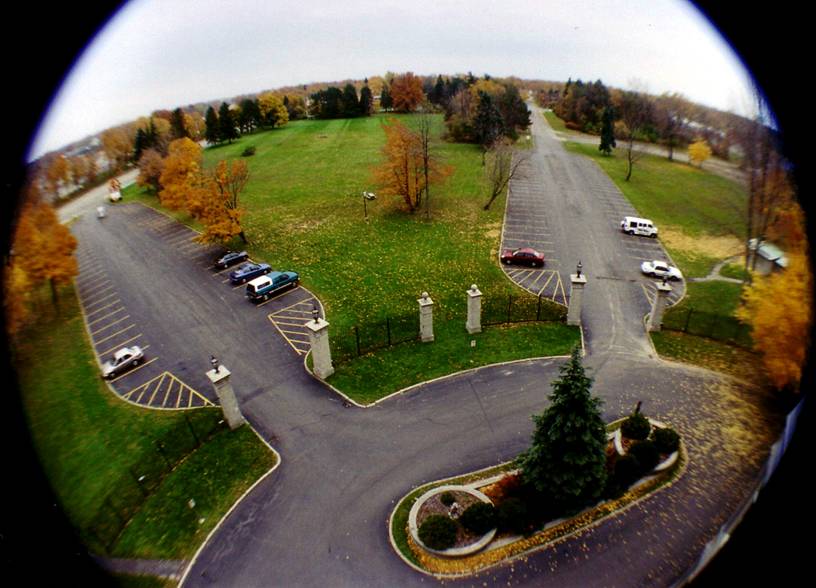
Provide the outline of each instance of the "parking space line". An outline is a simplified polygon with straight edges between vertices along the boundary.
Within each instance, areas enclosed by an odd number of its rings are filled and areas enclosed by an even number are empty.
[[[99,312],[117,304],[121,302],[118,298],[115,301],[104,306],[98,309],[88,313],[86,309],[86,317],[88,317]]]
[[[90,288],[86,288],[85,290],[91,290],[86,293],[80,292],[82,296],[88,296],[88,295],[92,296],[100,291],[104,291],[106,288],[102,290],[97,290],[97,288],[102,286],[106,284],[111,284],[109,279],[106,278],[96,286]],[[80,288],[80,291],[83,290],[83,288]],[[108,286],[111,287],[113,286]]]
[[[103,327],[102,327],[96,331],[92,331],[91,334],[92,336],[111,327],[124,321],[131,317],[129,316],[131,315],[126,315],[120,319],[109,324]]]
[[[113,352],[120,348],[137,339],[143,335],[140,332],[139,334],[126,340],[111,348],[103,352],[98,353],[101,356],[103,356]],[[143,348],[150,347],[147,346]]]
[[[99,345],[101,343],[113,338],[126,331],[134,327],[136,323],[134,323],[123,329],[109,336],[98,341],[95,341],[95,345]]]
[[[83,305],[87,311],[88,308],[94,306],[99,303],[109,299],[110,298],[119,295],[115,292],[112,293],[107,295],[103,297],[92,303],[88,304],[83,301]]]
[[[105,288],[90,295],[88,296],[93,296],[114,288],[114,287],[115,286],[111,285]],[[84,295],[80,293],[80,296],[83,298],[89,295]],[[92,305],[97,303],[97,301],[90,303]]]
[[[99,318],[92,321],[88,322],[88,327],[89,327],[94,324],[104,320],[122,311],[126,310],[124,306],[123,306]]]
[[[146,362],[141,364],[122,374],[113,379],[109,380],[109,382],[113,383],[127,376],[131,375],[149,365],[158,359],[157,357]]]

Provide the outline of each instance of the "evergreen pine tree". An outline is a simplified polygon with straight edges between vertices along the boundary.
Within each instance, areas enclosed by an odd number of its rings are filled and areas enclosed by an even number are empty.
[[[393,107],[393,101],[391,97],[390,90],[388,86],[384,84],[382,88],[380,100],[380,105],[383,110],[387,111]]]
[[[340,110],[341,116],[348,118],[360,116],[360,108],[359,101],[355,87],[350,82],[344,86],[342,93],[340,105]]]
[[[612,149],[616,147],[616,143],[614,135],[613,118],[613,112],[611,107],[607,106],[603,112],[602,120],[601,139],[599,147],[599,150],[607,156],[611,154]]]
[[[571,358],[560,370],[560,378],[552,382],[553,391],[549,398],[552,404],[541,414],[533,417],[535,425],[531,447],[517,459],[523,481],[537,490],[549,506],[564,514],[576,511],[598,499],[602,493],[606,480],[606,428],[600,413],[601,400],[591,395],[592,379],[586,376],[580,357],[580,352],[577,347],[572,353]]]
[[[496,140],[504,134],[504,125],[502,116],[490,95],[483,91],[478,91],[479,101],[473,121],[474,136],[477,143],[482,147],[483,155],[483,166],[484,164],[484,154]]]
[[[359,107],[360,114],[363,116],[370,116],[373,111],[373,95],[368,85],[364,85],[360,92]]]
[[[221,142],[219,123],[218,117],[213,107],[212,106],[208,108],[205,117],[205,138],[208,143],[213,144]]]
[[[239,137],[236,127],[236,122],[228,106],[225,102],[220,105],[218,116],[219,126],[219,136],[221,141],[227,140],[230,144],[231,141]]]
[[[181,108],[176,108],[171,115],[171,140],[187,137],[189,138],[189,133],[186,128],[184,120],[184,115]]]

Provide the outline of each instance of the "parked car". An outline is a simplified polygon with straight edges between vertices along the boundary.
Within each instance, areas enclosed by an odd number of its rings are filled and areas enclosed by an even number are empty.
[[[215,261],[214,265],[219,268],[224,269],[237,263],[247,261],[249,257],[246,251],[237,252],[229,251]]]
[[[641,270],[644,274],[659,278],[665,277],[672,280],[682,280],[683,276],[678,268],[669,265],[665,262],[657,260],[646,261],[641,264]]]
[[[143,350],[138,346],[125,347],[118,350],[114,353],[112,359],[105,362],[102,366],[102,377],[108,379],[112,379],[127,370],[140,364],[144,356]]]
[[[246,295],[251,301],[266,300],[274,294],[287,288],[293,288],[297,286],[299,282],[299,275],[295,272],[286,271],[282,272],[271,272],[270,274],[256,278],[249,282],[246,287]]]
[[[545,263],[544,255],[533,248],[526,247],[513,250],[508,249],[503,251],[501,255],[501,261],[505,264],[516,264],[529,265],[533,267],[542,267]]]
[[[621,231],[630,235],[640,235],[655,238],[657,237],[658,231],[657,227],[649,219],[627,216],[621,221]]]
[[[246,263],[230,273],[230,279],[233,284],[241,284],[253,279],[267,274],[272,271],[272,267],[265,263]]]

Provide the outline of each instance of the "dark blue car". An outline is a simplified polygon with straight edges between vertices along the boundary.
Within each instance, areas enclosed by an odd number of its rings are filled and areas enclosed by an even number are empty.
[[[215,261],[215,266],[221,269],[225,269],[239,262],[247,261],[248,257],[249,257],[246,251],[237,252],[233,251],[229,251]]]
[[[265,263],[258,264],[254,263],[246,263],[230,273],[230,279],[233,284],[241,284],[258,277],[267,274],[272,271],[272,267]]]

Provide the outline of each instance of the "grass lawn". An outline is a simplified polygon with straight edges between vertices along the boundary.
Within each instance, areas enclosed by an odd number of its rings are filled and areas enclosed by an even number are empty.
[[[572,151],[589,157],[598,163],[643,217],[652,219],[659,227],[661,240],[686,277],[705,277],[717,262],[742,252],[742,242],[735,236],[745,234],[745,210],[747,194],[744,188],[732,181],[684,163],[668,161],[665,157],[644,154],[635,165],[631,180],[625,182],[626,166],[624,149],[617,148],[611,157],[602,156],[595,145],[567,142],[566,147]]]
[[[14,361],[34,445],[63,509],[93,553],[105,554],[107,548],[119,557],[184,558],[192,556],[204,535],[244,490],[274,465],[276,457],[247,426],[232,433],[222,424],[220,409],[198,409],[194,411],[161,411],[139,408],[117,399],[101,380],[72,287],[61,290],[61,314],[56,316],[44,305],[41,323],[27,331],[15,349]],[[188,525],[189,513],[177,508],[182,495],[185,509],[187,500],[194,497],[199,505],[195,512],[206,520],[200,525]],[[117,533],[128,521],[124,534]]]
[[[425,220],[424,212],[406,213],[398,200],[385,197],[367,203],[368,221],[364,219],[362,191],[377,191],[371,180],[372,170],[381,160],[380,150],[386,137],[381,127],[385,115],[352,119],[294,121],[279,129],[247,135],[233,143],[204,150],[205,167],[213,167],[219,160],[237,158],[251,144],[257,153],[245,159],[252,175],[240,201],[246,210],[243,224],[250,243],[247,247],[251,254],[278,269],[298,271],[304,286],[314,292],[325,305],[332,343],[347,339],[356,327],[391,319],[400,319],[418,314],[416,299],[426,290],[433,299],[435,324],[449,318],[464,323],[467,287],[476,282],[486,301],[528,296],[505,278],[497,258],[505,202],[502,196],[488,212],[481,209],[487,199],[479,148],[474,145],[447,143],[437,139],[432,148],[454,171],[445,184],[431,188],[431,221]],[[515,358],[530,357],[532,351],[509,339],[507,352]],[[426,358],[433,374],[445,370],[446,354]],[[133,187],[124,192],[127,198],[133,197],[154,205],[157,199]],[[439,138],[443,129],[442,116],[434,116],[434,133]],[[412,117],[394,115],[411,124]]]
[[[327,380],[360,404],[366,404],[377,400],[397,390],[456,371],[517,359],[519,348],[528,349],[528,357],[563,355],[569,355],[573,347],[580,344],[580,333],[577,328],[558,323],[525,323],[487,327],[479,334],[469,335],[460,323],[449,321],[436,328],[434,343],[409,342],[375,353],[365,354],[355,361],[337,365],[336,373]],[[471,341],[475,341],[477,346],[471,347]]]

